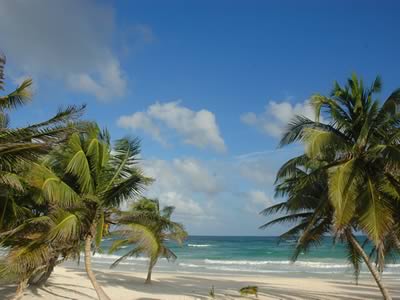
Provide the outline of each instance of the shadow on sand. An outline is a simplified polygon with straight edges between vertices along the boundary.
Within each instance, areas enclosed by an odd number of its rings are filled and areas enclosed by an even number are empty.
[[[105,289],[110,288],[122,288],[150,295],[134,298],[137,300],[159,300],[158,295],[177,295],[177,289],[184,299],[196,299],[200,300],[211,299],[208,295],[208,287],[215,286],[215,291],[216,299],[255,299],[254,296],[242,297],[238,292],[238,288],[249,285],[257,285],[259,289],[258,299],[280,299],[284,300],[301,299],[317,300],[322,299],[337,299],[341,300],[354,299],[381,299],[379,291],[373,284],[367,284],[363,283],[358,285],[356,289],[354,284],[343,281],[327,281],[327,283],[335,287],[341,293],[323,292],[317,292],[290,286],[289,283],[285,286],[283,285],[263,284],[259,282],[251,281],[246,281],[230,280],[225,277],[214,276],[209,279],[204,277],[181,275],[177,275],[172,278],[163,278],[159,281],[155,280],[152,285],[148,285],[144,284],[144,279],[129,274],[117,272],[108,272],[96,271],[96,276],[99,282]],[[29,293],[39,299],[45,297],[48,299],[66,299],[73,300],[88,299],[86,300],[97,299],[92,289],[82,284],[55,283],[50,277],[48,285],[40,288],[30,288]],[[8,299],[14,294],[15,286],[0,286],[0,294],[2,299]],[[395,299],[400,299],[400,287],[394,281],[387,285]],[[86,273],[81,270],[73,269],[66,269],[67,273],[72,272],[76,275],[84,277],[83,283],[87,280]]]

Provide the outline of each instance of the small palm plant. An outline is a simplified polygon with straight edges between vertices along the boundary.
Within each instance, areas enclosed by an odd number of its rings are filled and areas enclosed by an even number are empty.
[[[171,216],[175,208],[172,206],[167,206],[160,210],[159,200],[142,198],[132,205],[130,212],[121,212],[121,216],[119,222],[124,228],[118,232],[123,238],[115,241],[110,249],[111,254],[123,246],[132,244],[133,248],[120,258],[113,263],[112,267],[117,266],[119,262],[129,257],[143,254],[150,258],[147,277],[145,283],[151,283],[152,270],[160,257],[164,257],[168,260],[175,260],[177,257],[170,248],[166,244],[166,240],[174,240],[181,245],[188,235],[182,224],[172,221]]]

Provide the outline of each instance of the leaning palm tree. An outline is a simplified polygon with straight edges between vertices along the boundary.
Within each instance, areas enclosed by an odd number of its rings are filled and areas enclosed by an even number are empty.
[[[28,275],[37,275],[37,271],[44,271],[47,275],[58,261],[71,257],[76,257],[83,245],[84,249],[85,267],[88,276],[100,300],[109,298],[98,283],[91,267],[91,254],[99,247],[102,237],[107,231],[110,215],[124,200],[137,196],[145,185],[152,181],[148,178],[144,177],[137,165],[137,157],[140,151],[139,141],[135,139],[119,139],[112,149],[107,131],[102,131],[93,123],[85,131],[72,134],[67,144],[62,145],[48,156],[41,164],[37,164],[32,168],[29,178],[29,183],[37,192],[37,202],[48,206],[48,215],[62,215],[60,222],[52,223],[47,229],[42,227],[44,233],[43,238],[36,243],[37,247],[45,246],[46,252],[51,250],[50,254],[38,252],[39,256],[45,257],[45,263],[37,257],[35,265],[30,267],[35,272]],[[40,217],[33,218],[33,222],[43,223],[48,221]],[[58,257],[52,264],[47,264],[47,257]],[[27,252],[17,252],[23,254]]]
[[[278,172],[275,191],[277,197],[285,197],[286,201],[281,202],[263,210],[261,214],[267,216],[279,214],[282,215],[259,227],[265,229],[273,225],[283,223],[292,224],[291,228],[280,236],[280,240],[297,238],[297,242],[291,260],[296,261],[300,253],[306,253],[313,247],[319,246],[327,236],[332,236],[334,243],[339,239],[347,245],[347,256],[349,263],[353,266],[355,275],[357,282],[361,267],[361,261],[363,260],[370,270],[379,286],[383,285],[379,275],[360,243],[354,236],[353,232],[357,231],[356,225],[352,224],[345,228],[342,234],[336,233],[334,225],[334,210],[329,200],[328,185],[328,176],[325,168],[327,164],[321,161],[316,161],[312,160],[306,156],[302,155],[294,158],[285,163]]]
[[[175,207],[171,206],[167,206],[161,209],[158,200],[145,198],[142,198],[133,204],[130,211],[122,212],[118,223],[124,226],[123,230],[116,232],[122,235],[123,239],[116,240],[110,249],[110,254],[127,245],[132,245],[133,248],[113,263],[112,267],[117,266],[119,262],[129,257],[143,254],[149,257],[149,264],[147,277],[145,282],[149,284],[151,283],[152,270],[160,257],[166,258],[168,260],[175,260],[177,257],[165,242],[172,239],[180,244],[187,238],[187,233],[182,224],[172,221],[171,218]]]
[[[327,182],[328,198],[333,210],[333,222],[334,234],[338,236],[346,236],[354,242],[353,235],[349,233],[349,228],[353,227],[365,233],[373,244],[377,252],[380,269],[384,264],[384,241],[393,231],[395,210],[393,205],[399,198],[400,184],[398,172],[400,166],[399,151],[399,141],[400,131],[398,127],[400,120],[400,114],[396,111],[400,101],[400,89],[395,91],[382,104],[373,98],[381,89],[381,82],[378,76],[369,89],[365,88],[362,81],[354,75],[343,88],[336,82],[330,96],[315,95],[310,99],[316,113],[316,122],[303,116],[296,116],[290,123],[286,132],[281,139],[280,146],[284,146],[295,142],[302,142],[305,146],[305,155],[308,159],[325,162],[322,167],[327,173]],[[370,269],[385,299],[391,299],[387,289],[375,277],[374,272]],[[321,114],[325,122],[320,122]],[[355,247],[360,254],[362,249]]]
[[[27,208],[16,202],[15,191],[22,192],[24,188],[23,179],[24,170],[31,168],[33,162],[37,161],[40,156],[47,153],[58,144],[64,141],[73,132],[80,129],[80,124],[74,121],[83,113],[84,107],[71,106],[61,110],[51,119],[24,127],[14,128],[9,128],[9,123],[10,119],[9,115],[10,111],[31,101],[32,97],[31,91],[32,79],[25,79],[15,90],[4,95],[0,96],[0,234],[12,229],[18,224],[26,218]],[[5,76],[4,69],[6,61],[5,57],[0,54],[0,91],[5,91]]]
[[[9,246],[12,240],[11,235],[16,233],[26,224],[31,224],[26,221],[44,212],[41,206],[36,204],[33,200],[25,183],[27,172],[41,156],[49,152],[55,147],[66,140],[72,133],[81,130],[81,123],[75,121],[82,113],[85,107],[71,106],[61,110],[51,119],[23,127],[13,128],[9,127],[9,115],[11,111],[31,101],[31,93],[32,79],[26,79],[13,91],[9,92],[5,95],[0,96],[0,246],[7,244],[9,251],[6,256],[6,260],[18,254],[23,253],[22,249]],[[28,259],[23,267],[14,271],[19,284],[19,290],[22,291],[31,265],[33,261]],[[0,54],[0,90],[5,92],[5,74],[4,69],[6,61],[5,57]],[[27,242],[38,237],[32,231],[26,232],[25,238],[14,239],[15,243]],[[0,272],[9,270],[10,264],[1,264]],[[31,229],[39,227],[35,225]],[[20,272],[23,268],[26,272]]]
[[[60,111],[52,118],[46,121],[19,128],[9,128],[9,112],[13,109],[17,108],[31,101],[32,97],[31,91],[32,79],[26,79],[14,90],[0,97],[0,184],[7,186],[14,189],[22,189],[21,181],[16,172],[22,163],[29,163],[36,160],[39,156],[50,151],[54,145],[67,137],[75,128],[77,124],[73,124],[70,122],[80,116],[84,109],[84,105],[80,107],[72,106]],[[5,77],[4,68],[6,61],[5,57],[0,55],[0,91],[5,91]]]

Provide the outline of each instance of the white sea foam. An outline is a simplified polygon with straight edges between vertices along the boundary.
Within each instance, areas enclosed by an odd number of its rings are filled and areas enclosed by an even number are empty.
[[[110,254],[104,254],[96,253],[93,257],[94,259],[98,258],[102,259],[106,259],[115,260],[120,258],[122,256]],[[145,257],[129,257],[125,260],[138,261],[146,261],[149,259]]]
[[[191,247],[209,247],[212,245],[206,244],[189,244],[186,246]]]
[[[207,264],[228,265],[254,265],[252,266],[261,265],[290,265],[307,267],[318,268],[346,268],[349,266],[346,264],[339,264],[319,262],[304,261],[300,261],[292,262],[288,260],[282,261],[269,261],[271,260],[263,261],[240,260],[216,260],[206,259],[203,261]]]
[[[179,266],[186,267],[195,268],[199,268],[204,267],[199,265],[188,263],[179,263]]]

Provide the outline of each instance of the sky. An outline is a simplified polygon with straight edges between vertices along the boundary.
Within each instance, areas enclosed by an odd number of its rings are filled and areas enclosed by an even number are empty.
[[[157,179],[145,192],[147,196],[158,198],[162,205],[176,205],[175,219],[184,223],[190,234],[211,235],[279,235],[286,227],[278,226],[262,231],[257,228],[269,219],[259,215],[260,210],[283,199],[274,199],[273,187],[276,171],[284,162],[302,151],[300,144],[280,149],[276,146],[287,122],[296,114],[313,116],[307,100],[315,93],[328,95],[335,80],[343,83],[354,71],[370,83],[378,74],[383,80],[382,100],[400,84],[400,35],[398,19],[399,1],[361,1],[351,0],[325,1],[197,0],[95,1],[68,0],[12,1],[0,0],[0,49],[7,57],[6,76],[9,91],[28,76],[34,79],[34,97],[32,103],[12,113],[11,126],[21,126],[51,117],[59,108],[72,104],[88,104],[84,118],[98,122],[101,127],[108,128],[113,139],[135,135],[142,140],[141,166],[146,174]]]

